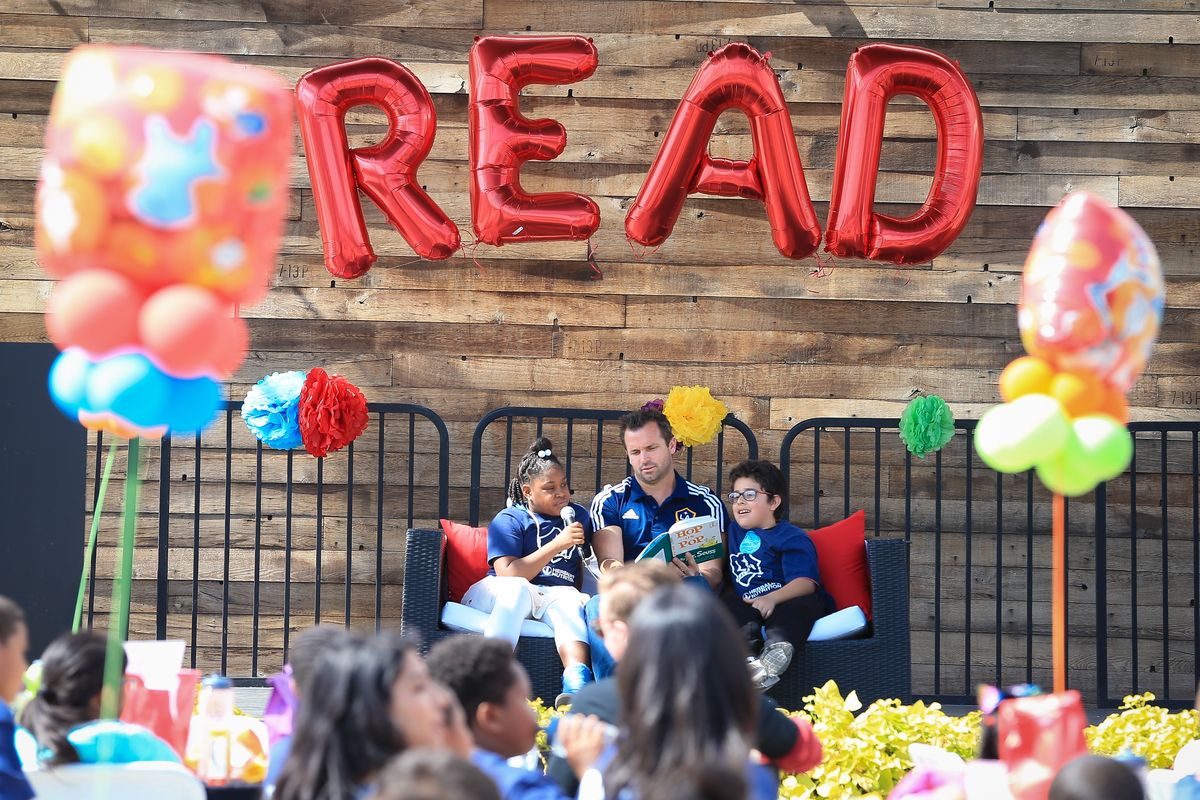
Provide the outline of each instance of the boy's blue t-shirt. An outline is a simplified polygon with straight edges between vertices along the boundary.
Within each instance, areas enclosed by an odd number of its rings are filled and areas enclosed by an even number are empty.
[[[12,711],[4,701],[0,699],[0,800],[27,800],[34,797],[34,792],[25,775],[15,745],[16,728]]]
[[[488,561],[490,566],[498,557],[522,558],[534,552],[558,536],[566,528],[561,518],[542,517],[523,505],[506,508],[496,515],[488,527]],[[582,573],[582,550],[577,546],[573,546],[555,556],[530,583],[545,586],[575,586]],[[586,539],[590,543],[592,529],[587,510],[574,502],[569,505],[575,512],[575,519],[583,525]],[[490,567],[488,575],[496,575],[494,565]]]
[[[566,800],[558,784],[544,773],[512,766],[499,755],[482,749],[477,749],[472,752],[471,761],[495,783],[503,800]]]
[[[816,547],[805,531],[786,520],[781,520],[773,528],[745,530],[734,521],[729,524],[729,563],[735,589],[741,597],[752,599],[780,588],[796,578],[808,578],[820,585]]]

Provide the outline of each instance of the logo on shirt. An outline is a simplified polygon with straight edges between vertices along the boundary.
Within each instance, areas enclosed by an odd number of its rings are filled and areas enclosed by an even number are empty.
[[[622,515],[622,519],[638,520],[640,517],[634,509],[630,508]]]
[[[573,546],[562,551],[554,556],[543,570],[544,574],[551,575],[550,565],[557,563],[572,562],[580,553],[578,546]],[[537,536],[538,549],[548,544],[562,532],[562,528],[552,527],[544,528],[539,525]]]
[[[696,512],[689,508],[684,508],[679,510],[675,514],[675,518],[676,522],[697,517]]]
[[[757,556],[743,552],[730,555],[730,564],[734,579],[739,586],[746,587],[750,586],[754,580],[763,576],[762,564]]]
[[[761,539],[755,532],[748,532],[739,545],[739,552],[746,554],[751,554],[756,552],[761,547],[762,543]]]

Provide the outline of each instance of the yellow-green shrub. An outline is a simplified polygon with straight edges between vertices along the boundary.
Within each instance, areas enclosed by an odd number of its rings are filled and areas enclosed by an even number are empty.
[[[1139,695],[1126,696],[1118,712],[1108,717],[1098,725],[1090,727],[1085,731],[1089,749],[1092,753],[1113,756],[1129,751],[1145,759],[1149,768],[1170,768],[1179,750],[1194,739],[1200,738],[1200,718],[1194,710],[1189,709],[1172,714],[1164,707],[1152,705],[1155,695],[1149,692]]]

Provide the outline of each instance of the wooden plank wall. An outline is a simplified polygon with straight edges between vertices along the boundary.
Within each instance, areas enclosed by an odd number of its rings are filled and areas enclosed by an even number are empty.
[[[303,153],[297,148],[284,250],[267,300],[247,310],[254,350],[230,390],[234,398],[266,371],[322,365],[348,375],[375,401],[425,403],[448,420],[452,445],[451,514],[466,517],[467,456],[474,420],[506,403],[629,409],[677,384],[707,384],[753,429],[772,458],[789,426],[810,416],[895,416],[916,392],[939,393],[966,417],[995,401],[997,373],[1020,349],[1014,309],[1024,253],[1041,217],[1068,190],[1085,188],[1129,210],[1157,243],[1167,272],[1169,309],[1154,360],[1131,394],[1135,420],[1195,419],[1200,408],[1200,201],[1200,4],[1194,0],[969,0],[681,1],[363,0],[354,3],[220,0],[160,3],[143,0],[6,0],[0,17],[0,338],[44,341],[41,313],[51,285],[38,270],[32,248],[33,194],[50,95],[65,52],[83,42],[207,50],[271,68],[291,83],[313,66],[370,54],[398,59],[415,71],[434,96],[439,122],[436,144],[420,174],[430,193],[468,234],[466,54],[476,34],[576,32],[594,37],[601,58],[595,77],[571,86],[529,88],[526,114],[558,118],[569,132],[562,157],[524,169],[528,189],[585,191],[600,203],[604,223],[590,244],[602,279],[587,265],[587,242],[475,247],[446,262],[422,263],[372,208],[366,211],[379,261],[361,281],[334,280],[325,272]],[[774,251],[762,207],[751,200],[690,199],[671,239],[652,253],[628,246],[621,224],[681,95],[708,50],[736,40],[773,52],[820,220],[826,215],[847,56],[860,44],[880,40],[926,45],[956,58],[975,85],[985,114],[985,162],[978,207],[958,242],[934,261],[905,268],[848,260],[791,262]],[[1033,537],[1025,539],[1024,482],[1004,482],[1006,531],[997,549],[994,477],[976,478],[988,502],[975,509],[973,535],[966,537],[961,450],[947,454],[947,495],[940,560],[931,542],[938,513],[931,466],[914,466],[914,690],[952,692],[996,673],[996,613],[1000,609],[1002,680],[1048,679],[1046,498],[1038,496]],[[198,476],[191,448],[177,444],[171,471],[170,634],[190,637],[193,577],[201,613],[196,652],[204,666],[217,666],[223,636],[234,673],[271,672],[282,660],[284,457],[268,453],[257,526],[254,450],[239,423],[228,434],[235,453],[226,474],[222,424],[207,433]],[[1110,695],[1138,686],[1191,698],[1194,665],[1191,461],[1186,442],[1170,454],[1169,526],[1162,525],[1156,476],[1141,476],[1134,511],[1109,522],[1109,626],[1125,638],[1110,647]],[[373,625],[376,567],[382,576],[383,625],[398,616],[408,467],[416,472],[415,515],[426,524],[436,515],[432,438],[420,428],[410,462],[406,432],[392,427],[385,444],[385,524],[363,517],[346,531],[344,487],[323,495],[322,614],[343,618],[346,551],[353,553],[351,619]],[[882,211],[904,213],[925,197],[934,158],[932,119],[922,106],[900,99],[890,107],[878,191]],[[1085,689],[1096,669],[1094,545],[1084,510],[1072,517],[1071,662]],[[303,455],[294,460],[292,630],[315,613],[316,465]],[[134,632],[153,635],[158,456],[152,446],[145,467]],[[894,532],[904,486],[902,458],[891,445],[882,456],[883,532]],[[379,443],[362,444],[356,464],[355,509],[375,511]],[[743,116],[723,116],[710,149],[717,155],[746,157],[751,149]],[[812,464],[799,464],[794,491],[797,521],[811,525]],[[262,540],[259,660],[252,664],[255,531]],[[349,137],[357,145],[379,138],[382,118],[365,108],[352,114]],[[855,504],[874,479],[875,464],[859,450],[853,465]],[[115,519],[106,513],[99,561],[101,578],[111,573]],[[1026,579],[1034,584],[1032,662],[1026,657]],[[823,469],[820,491],[841,498],[841,466]],[[346,479],[344,454],[325,466],[329,486]],[[822,447],[831,465],[840,465],[840,434]],[[485,516],[497,507],[500,479],[485,494]],[[1129,548],[1128,519],[1139,519],[1140,546]],[[1157,468],[1157,444],[1145,444],[1144,469]],[[1139,592],[1139,624],[1131,622],[1130,589]],[[941,574],[942,601],[935,609],[930,584]],[[619,459],[605,464],[608,481],[622,475]],[[199,476],[202,517],[190,515]],[[484,466],[496,477],[502,465],[494,453]],[[224,521],[226,475],[232,519]],[[125,476],[118,458],[114,497]],[[961,570],[969,548],[977,568]]]

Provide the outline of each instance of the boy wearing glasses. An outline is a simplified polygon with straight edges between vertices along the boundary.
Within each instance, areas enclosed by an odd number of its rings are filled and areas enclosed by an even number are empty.
[[[790,665],[798,649],[802,648],[815,622],[835,609],[831,596],[821,587],[815,546],[805,531],[782,518],[782,503],[788,488],[779,468],[767,461],[744,461],[730,472],[733,490],[728,496],[731,508],[731,522],[728,529],[729,563],[734,592],[722,597],[739,624],[753,655],[750,662],[754,683],[763,690],[775,684]]]

